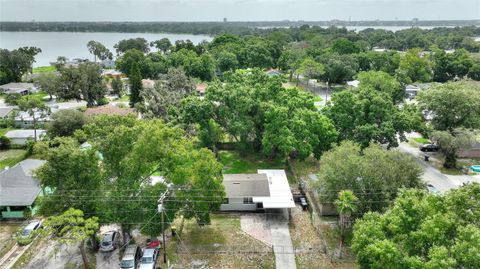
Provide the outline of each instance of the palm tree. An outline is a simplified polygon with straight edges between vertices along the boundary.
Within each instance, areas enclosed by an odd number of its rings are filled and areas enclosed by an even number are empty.
[[[350,226],[350,220],[352,213],[356,212],[358,199],[351,190],[343,190],[338,193],[338,198],[335,202],[335,205],[340,215],[340,229],[341,233],[340,244],[340,249],[339,254],[341,255],[342,251],[342,247],[345,239],[345,233],[346,229]]]

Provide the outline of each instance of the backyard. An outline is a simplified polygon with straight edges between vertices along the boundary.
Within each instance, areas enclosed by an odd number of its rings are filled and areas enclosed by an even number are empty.
[[[0,170],[2,170],[7,167],[11,167],[13,166],[24,159],[25,159],[26,154],[26,150],[20,149],[11,149],[7,150],[0,150]]]

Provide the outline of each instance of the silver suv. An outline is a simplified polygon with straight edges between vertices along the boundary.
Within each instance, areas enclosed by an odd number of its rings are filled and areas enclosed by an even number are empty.
[[[134,269],[138,267],[139,262],[142,257],[142,252],[140,248],[136,245],[128,245],[123,255],[123,257],[120,263],[120,268],[125,269]]]

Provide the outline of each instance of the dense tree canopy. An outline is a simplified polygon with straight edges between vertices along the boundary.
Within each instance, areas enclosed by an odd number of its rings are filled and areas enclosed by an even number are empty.
[[[101,43],[97,41],[92,40],[87,43],[87,47],[90,53],[94,55],[94,61],[95,63],[97,58],[101,60],[112,59],[113,56],[111,52]]]
[[[226,83],[216,83],[209,86],[204,100],[187,99],[182,105],[181,118],[186,123],[196,123],[205,125],[210,119],[214,119],[222,129],[232,137],[233,141],[238,142],[242,148],[262,149],[265,154],[272,157],[285,157],[289,155],[305,158],[313,153],[316,157],[329,148],[331,143],[335,141],[337,135],[330,120],[318,112],[314,105],[312,95],[296,88],[284,88],[278,78],[270,78],[258,69],[248,73],[237,72],[224,79]]]
[[[23,75],[31,71],[32,65],[35,61],[35,56],[42,51],[40,48],[32,47],[22,47],[15,50],[0,49],[0,84],[5,84],[11,82],[20,82]]]
[[[384,72],[373,72],[362,73],[358,76],[361,82],[358,88],[333,94],[331,102],[324,110],[327,116],[332,119],[339,134],[339,140],[352,140],[358,142],[364,147],[368,146],[370,142],[374,142],[385,144],[390,147],[398,145],[397,134],[403,141],[405,132],[420,128],[421,118],[417,111],[406,105],[401,108],[395,105],[394,101],[398,101],[402,99],[404,93],[398,82],[392,77]]]
[[[401,192],[392,206],[384,214],[374,213],[368,213],[355,223],[352,244],[352,248],[356,255],[360,268],[384,268],[386,264],[390,268],[460,268],[471,269],[480,267],[480,260],[478,256],[480,252],[480,228],[479,224],[480,214],[480,184],[474,183],[452,190],[445,195],[439,195],[429,194],[425,191],[415,190],[408,190]]]
[[[115,50],[116,48],[117,55],[120,55],[132,49],[136,49],[144,53],[146,53],[150,51],[149,45],[146,39],[142,38],[130,38],[132,39],[127,39],[119,41],[118,43],[114,45]]]
[[[57,97],[64,99],[70,99],[83,100],[87,102],[87,106],[93,106],[98,104],[99,100],[103,98],[106,92],[106,88],[101,77],[102,68],[97,64],[88,62],[80,64],[78,67],[66,67],[60,69],[59,88],[56,93]]]
[[[480,91],[469,84],[457,83],[446,83],[448,84],[437,85],[427,90],[420,92],[417,98],[420,106],[431,119],[431,124],[434,129],[452,131],[456,128],[480,128]]]
[[[324,154],[321,159],[321,165],[317,183],[315,183],[320,198],[320,202],[326,204],[333,204],[337,197],[337,193],[342,190],[351,190],[358,199],[357,208],[357,212],[361,214],[371,211],[380,211],[386,208],[396,197],[400,188],[414,188],[423,186],[420,179],[421,171],[413,156],[396,150],[384,150],[380,146],[373,144],[361,151],[361,146],[350,141],[345,141]]]

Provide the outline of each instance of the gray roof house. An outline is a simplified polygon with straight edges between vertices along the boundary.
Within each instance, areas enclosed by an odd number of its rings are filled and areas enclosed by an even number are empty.
[[[12,144],[20,145],[24,145],[27,143],[28,139],[33,139],[34,137],[35,131],[32,129],[23,129],[21,130],[13,130],[9,131],[4,135],[8,138],[9,138]],[[37,140],[41,140],[46,133],[46,131],[45,130],[37,129],[36,132],[36,136]]]
[[[262,209],[285,208],[291,208],[295,206],[289,184],[284,170],[258,170],[258,174],[224,174],[223,183],[226,197],[220,207],[220,211],[254,211]]]
[[[0,118],[4,118],[3,119],[7,118],[12,111],[13,111],[14,107],[0,107]]]
[[[38,181],[33,176],[33,171],[43,165],[46,161],[31,159],[27,159],[10,168],[4,170],[0,172],[0,210],[2,218],[22,218],[24,217],[23,213],[26,208],[33,210],[32,206],[37,197],[41,192],[42,190]]]
[[[15,93],[19,93],[23,95],[28,95],[26,94],[38,92],[38,90],[34,85],[33,83],[7,83],[9,84],[0,85],[0,92],[2,92],[8,94]]]

